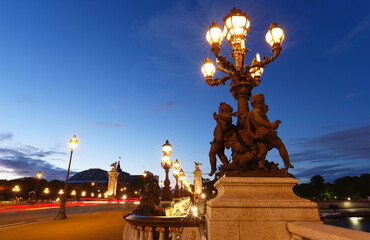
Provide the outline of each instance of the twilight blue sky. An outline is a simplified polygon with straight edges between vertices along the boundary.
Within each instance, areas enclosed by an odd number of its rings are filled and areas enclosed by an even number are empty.
[[[322,1],[318,0],[284,1],[211,1],[207,0],[149,1],[49,1],[9,1],[0,1],[0,179],[34,175],[41,169],[47,179],[63,179],[68,165],[69,152],[68,141],[75,133],[80,143],[73,158],[72,171],[79,171],[91,168],[109,169],[109,165],[121,156],[122,169],[133,174],[140,174],[147,169],[163,178],[164,172],[160,165],[161,146],[168,138],[173,146],[172,160],[178,158],[190,180],[195,161],[203,163],[201,167],[205,174],[209,172],[208,153],[215,123],[212,116],[222,100],[236,108],[236,103],[229,91],[229,86],[210,87],[204,81],[200,68],[205,58],[213,56],[204,35],[213,20],[222,26],[222,18],[235,6],[249,15],[251,25],[245,45],[252,50],[246,61],[250,62],[257,51],[263,56],[271,56],[271,49],[263,39],[272,21],[277,22],[285,31],[283,50],[279,58],[265,69],[260,86],[254,89],[253,93],[264,93],[270,110],[268,115],[271,121],[280,120],[279,134],[288,149],[295,169],[290,171],[303,182],[317,173],[329,181],[339,177],[370,172],[370,81],[369,77],[370,1]],[[267,158],[282,164],[277,151],[273,149]],[[229,55],[230,49],[224,41],[220,48],[223,55]]]

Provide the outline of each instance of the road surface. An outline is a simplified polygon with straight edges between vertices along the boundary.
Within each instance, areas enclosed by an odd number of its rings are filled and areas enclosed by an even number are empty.
[[[115,203],[117,204],[106,204],[90,206],[83,206],[68,207],[66,211],[68,219],[64,220],[53,220],[57,213],[58,208],[37,209],[8,212],[0,212],[0,240],[12,240],[25,239],[30,240],[34,239],[41,240],[46,239],[60,240],[103,239],[111,240],[118,239],[122,239],[122,233],[125,222],[122,217],[126,214],[130,213],[136,205]]]

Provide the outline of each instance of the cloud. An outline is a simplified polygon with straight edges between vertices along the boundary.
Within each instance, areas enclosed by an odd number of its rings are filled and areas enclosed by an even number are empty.
[[[19,148],[15,149],[7,148],[0,148],[0,173],[8,173],[10,172],[19,176],[34,176],[36,172],[41,171],[43,172],[43,177],[49,180],[55,179],[64,180],[67,170],[62,168],[57,167],[41,158],[50,157],[56,155],[65,154],[53,151],[43,151],[33,147],[27,146]],[[75,173],[72,170],[71,174]]]
[[[296,169],[294,171],[298,177],[309,177],[316,174],[321,174],[326,178],[331,178],[349,175],[358,175],[362,173],[368,173],[370,170],[370,166],[369,162],[370,158],[370,125],[356,128],[334,132],[311,138],[301,138],[296,140],[299,150],[291,153],[290,156],[292,163],[297,163],[297,166],[309,166],[302,169]],[[326,163],[332,163],[328,165],[323,165]]]
[[[124,128],[124,125],[119,123],[111,123],[99,122],[95,122],[95,126],[96,125],[100,127],[116,128]]]
[[[339,43],[335,45],[326,52],[329,54],[333,54],[342,52],[351,48],[352,45],[351,42],[355,37],[363,32],[369,31],[370,29],[370,14],[366,16],[359,22],[357,24],[351,31],[349,31],[347,35],[339,41]]]
[[[168,101],[164,103],[160,108],[154,109],[154,113],[158,113],[166,111],[169,109],[174,107],[178,105],[178,103],[174,101]]]
[[[352,98],[359,95],[359,93],[349,93],[351,94],[347,94],[346,97],[348,99]]]
[[[342,164],[334,164],[322,165],[300,169],[296,170],[294,174],[293,175],[298,178],[309,178],[317,174],[323,176],[324,178],[327,182],[331,182],[338,178],[345,176],[357,176],[365,173],[369,173],[370,169],[370,167],[359,167],[353,166],[352,167],[350,163],[346,163]]]
[[[9,133],[0,133],[0,141],[8,140],[12,140],[13,138],[13,134]]]

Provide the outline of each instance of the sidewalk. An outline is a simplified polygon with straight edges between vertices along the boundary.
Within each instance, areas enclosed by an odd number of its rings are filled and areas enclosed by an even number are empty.
[[[36,222],[18,226],[8,227],[0,230],[0,239],[13,240],[25,239],[30,240],[47,240],[51,239],[56,240],[73,240],[90,239],[109,240],[122,239],[122,235],[125,222],[122,216],[129,213],[133,210],[125,208],[121,204],[117,204],[117,206],[112,210],[86,214],[74,215],[65,220],[53,220]]]

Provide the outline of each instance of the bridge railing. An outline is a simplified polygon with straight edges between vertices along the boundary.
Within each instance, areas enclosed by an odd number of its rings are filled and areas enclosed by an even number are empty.
[[[291,222],[287,223],[288,230],[292,235],[291,240],[361,240],[370,240],[370,233],[359,231],[338,227],[318,223],[302,221],[298,221],[296,222]]]
[[[172,217],[162,216],[145,216],[131,215],[125,218],[127,223],[124,230],[123,236],[123,240],[161,240],[194,239],[201,240],[203,235],[202,228],[203,221],[200,219],[191,215],[183,216],[176,216]]]

